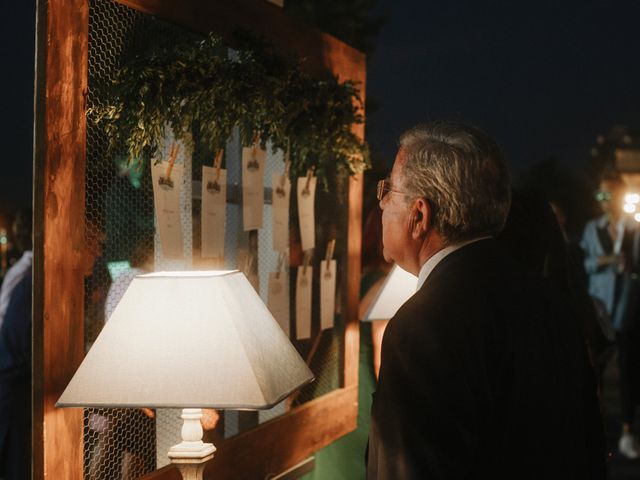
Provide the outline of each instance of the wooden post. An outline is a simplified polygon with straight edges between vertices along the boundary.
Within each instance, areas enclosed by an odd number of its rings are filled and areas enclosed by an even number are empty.
[[[33,352],[34,396],[33,478],[82,479],[83,445],[82,438],[83,422],[81,409],[56,409],[55,403],[83,358],[84,350],[83,327],[83,269],[85,196],[84,187],[86,128],[84,111],[87,80],[88,36],[88,0],[50,0],[37,2],[37,36],[34,216],[34,285]]]

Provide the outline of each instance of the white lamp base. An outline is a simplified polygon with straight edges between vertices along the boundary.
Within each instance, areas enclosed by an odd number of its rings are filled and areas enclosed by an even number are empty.
[[[184,408],[181,417],[184,421],[182,428],[182,442],[176,445],[172,446],[168,453],[171,462],[177,466],[181,473],[184,480],[201,480],[206,462],[212,458],[216,449],[213,444],[202,442],[203,430],[200,421],[203,411],[199,408]]]

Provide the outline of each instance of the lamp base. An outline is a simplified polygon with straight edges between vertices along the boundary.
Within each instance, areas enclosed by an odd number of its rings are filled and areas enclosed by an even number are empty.
[[[202,461],[196,460],[190,460],[195,463],[189,463],[188,464],[189,460],[177,461],[172,461],[180,471],[183,480],[203,480],[203,474],[206,464],[206,460]],[[209,458],[213,458],[212,454]],[[186,462],[188,463],[181,463]]]
[[[168,453],[172,463],[175,464],[180,471],[184,480],[201,480],[206,462],[213,458],[215,450],[214,444],[202,442],[203,430],[200,421],[202,414],[201,408],[195,409],[183,409],[181,417],[183,419],[182,434],[182,442],[176,445],[172,446]]]

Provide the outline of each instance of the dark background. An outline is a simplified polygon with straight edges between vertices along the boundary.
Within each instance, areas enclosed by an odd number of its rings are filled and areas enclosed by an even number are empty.
[[[389,21],[380,31],[369,70],[369,92],[380,100],[380,107],[373,119],[369,137],[375,149],[387,158],[393,155],[394,143],[398,133],[416,123],[434,119],[451,118],[472,122],[493,134],[504,148],[516,174],[549,157],[555,157],[574,170],[584,169],[597,134],[604,133],[614,124],[638,125],[640,118],[640,3],[632,1],[609,1],[577,0],[522,2],[465,0],[416,2],[380,0],[380,7],[389,12]]]

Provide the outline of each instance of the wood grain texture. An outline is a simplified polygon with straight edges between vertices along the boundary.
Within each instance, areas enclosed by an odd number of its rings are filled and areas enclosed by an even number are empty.
[[[352,413],[357,405],[357,385],[334,391],[320,398],[302,405],[291,412],[261,425],[250,431],[227,440],[220,445],[214,456],[205,469],[205,479],[219,479],[252,480],[265,478],[282,472],[303,460],[341,436],[356,428],[356,418]],[[143,480],[181,480],[177,469],[171,465],[143,477]],[[322,427],[330,424],[330,428]]]
[[[34,451],[34,478],[67,479],[81,479],[83,455],[82,434],[82,409],[57,409],[55,403],[84,356],[83,309],[84,300],[82,263],[84,244],[84,182],[86,141],[85,96],[87,84],[88,28],[88,2],[84,0],[50,0],[38,4],[39,22],[37,44],[38,54],[35,168],[36,184],[34,191],[35,230],[34,281]]]

